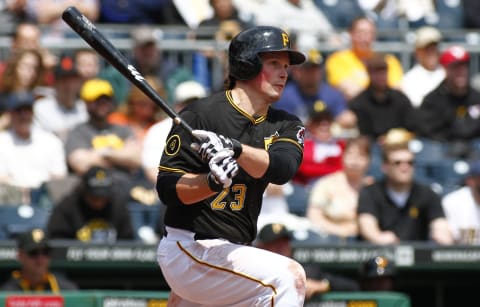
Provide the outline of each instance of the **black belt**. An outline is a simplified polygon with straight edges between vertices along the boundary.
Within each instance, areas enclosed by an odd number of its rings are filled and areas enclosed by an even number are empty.
[[[221,239],[217,236],[208,235],[196,233],[194,235],[194,239],[195,241],[200,240],[219,239]]]
[[[195,241],[202,240],[220,239],[224,239],[217,236],[201,234],[199,233],[195,233],[193,238]],[[228,240],[226,241],[228,241],[235,244],[250,246],[253,244],[250,242],[247,243],[235,242]],[[166,237],[169,235],[165,227],[164,230],[164,236]]]

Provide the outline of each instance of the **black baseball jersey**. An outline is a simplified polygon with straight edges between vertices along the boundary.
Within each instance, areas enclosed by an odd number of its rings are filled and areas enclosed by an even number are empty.
[[[406,205],[401,208],[397,207],[387,193],[386,181],[383,179],[361,189],[359,195],[357,214],[367,213],[371,214],[378,220],[379,226],[382,231],[391,231],[395,233],[401,241],[424,241],[429,239],[430,228],[430,224],[434,219],[445,217],[441,203],[441,199],[430,187],[417,182],[414,182],[409,196]]]
[[[233,101],[230,91],[218,93],[190,104],[182,111],[181,116],[193,129],[200,129],[210,131],[239,140],[243,144],[258,148],[263,148],[269,151],[281,151],[283,158],[288,157],[289,161],[294,161],[297,169],[301,162],[303,154],[303,146],[304,126],[298,118],[284,111],[270,108],[266,116],[254,118],[239,108]],[[261,207],[263,193],[270,180],[266,178],[254,179],[240,168],[238,175],[233,178],[233,182],[230,187],[199,203],[191,205],[183,205],[180,201],[167,203],[167,208],[165,214],[165,225],[188,230],[208,238],[223,238],[235,243],[245,243],[253,241],[257,231],[256,226]],[[169,134],[159,168],[159,183],[161,176],[168,176],[174,173],[209,173],[208,163],[203,162],[196,151],[190,148],[193,138],[180,127],[175,125]],[[169,189],[157,182],[157,190],[162,196],[162,189]]]

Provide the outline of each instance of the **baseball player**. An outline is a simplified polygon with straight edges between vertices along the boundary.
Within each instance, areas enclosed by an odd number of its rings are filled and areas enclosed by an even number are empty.
[[[159,243],[157,259],[163,274],[172,290],[169,301],[170,306],[303,306],[305,294],[305,272],[300,264],[289,258],[250,246],[256,235],[256,227],[264,190],[269,183],[283,184],[290,180],[301,163],[303,151],[304,126],[298,118],[286,112],[269,108],[281,95],[287,80],[288,65],[302,64],[305,60],[304,54],[291,49],[288,34],[277,28],[268,26],[256,26],[243,31],[233,38],[229,47],[229,73],[227,90],[193,102],[181,111],[181,116],[194,130],[195,139],[178,126],[174,126],[169,134],[160,163],[156,188],[160,198],[167,207],[164,220],[166,234]]]

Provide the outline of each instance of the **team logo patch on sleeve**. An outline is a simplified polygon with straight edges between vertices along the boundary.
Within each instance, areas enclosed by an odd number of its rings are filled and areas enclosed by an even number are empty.
[[[300,129],[298,131],[296,136],[297,138],[298,143],[302,145],[303,147],[304,143],[305,131],[305,127],[303,127],[299,126]]]
[[[179,135],[175,134],[176,135],[173,135],[167,140],[166,145],[164,149],[165,154],[169,155],[170,156],[176,155],[179,151],[181,146],[181,143]]]
[[[279,134],[278,131],[268,137],[264,137],[264,146],[265,150],[268,150],[271,145],[272,144],[279,138]]]

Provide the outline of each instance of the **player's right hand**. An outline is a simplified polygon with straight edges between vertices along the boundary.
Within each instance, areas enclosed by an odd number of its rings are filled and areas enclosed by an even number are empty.
[[[225,188],[229,187],[232,183],[232,178],[236,176],[238,172],[239,168],[236,160],[232,158],[231,153],[224,149],[223,150],[213,155],[209,162],[210,172],[216,182],[221,185]]]

